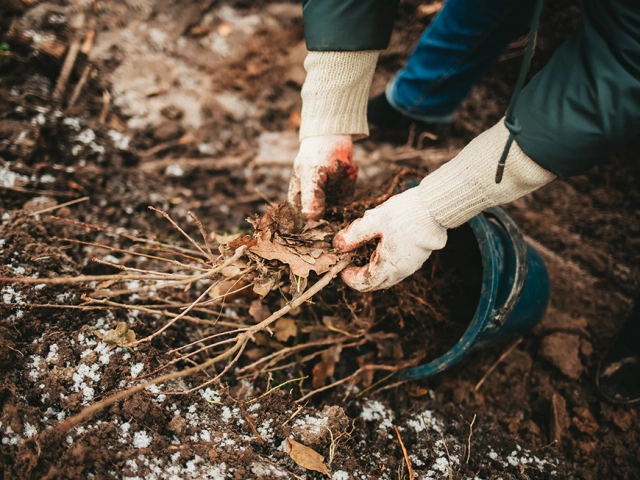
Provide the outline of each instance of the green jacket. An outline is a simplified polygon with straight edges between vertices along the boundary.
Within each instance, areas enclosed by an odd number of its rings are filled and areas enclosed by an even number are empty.
[[[543,167],[561,177],[582,173],[623,145],[640,133],[640,0],[582,0],[582,22],[569,38],[557,51],[546,66],[529,82],[520,95],[515,113],[523,128],[516,141],[525,153]],[[303,6],[306,42],[309,51],[348,51],[385,49],[388,45],[399,0],[303,0]]]

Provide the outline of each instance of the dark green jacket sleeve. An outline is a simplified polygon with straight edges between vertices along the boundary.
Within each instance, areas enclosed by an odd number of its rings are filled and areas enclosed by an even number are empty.
[[[303,15],[306,43],[309,51],[343,51],[382,50],[387,48],[392,31],[399,0],[303,0]]]
[[[535,76],[522,92],[515,111],[516,116],[523,128],[516,140],[522,150],[541,166],[561,177],[582,173],[636,136],[640,131],[640,0],[583,0],[583,22],[572,35],[560,48],[541,72]]]

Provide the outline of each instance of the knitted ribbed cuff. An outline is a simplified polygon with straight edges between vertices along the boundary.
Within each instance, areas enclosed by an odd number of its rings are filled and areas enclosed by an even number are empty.
[[[309,52],[304,63],[307,75],[301,94],[302,98],[301,126],[299,136],[301,140],[308,137],[323,135],[352,135],[356,138],[362,138],[369,134],[366,116],[366,110],[370,87],[379,52],[375,51],[357,51],[353,52]]]
[[[526,155],[515,142],[511,146],[501,183],[495,184],[496,168],[508,138],[509,132],[502,121],[476,138],[453,159],[425,178],[418,187],[425,202],[425,206],[438,222],[445,228],[453,228],[461,225],[474,216],[490,207],[510,202],[527,194],[543,186],[556,178],[554,174],[544,169]]]

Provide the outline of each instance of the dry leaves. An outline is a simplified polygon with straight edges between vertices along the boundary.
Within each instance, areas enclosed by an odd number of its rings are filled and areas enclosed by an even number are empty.
[[[306,280],[312,271],[319,275],[326,272],[337,263],[338,258],[331,248],[330,240],[334,233],[327,221],[305,221],[297,207],[288,203],[275,206],[269,206],[264,216],[258,219],[248,220],[254,225],[256,232],[252,238],[237,239],[248,247],[251,253],[265,260],[276,260],[289,266],[292,286],[291,293],[294,299],[306,289]],[[264,285],[258,292],[261,296],[267,289]]]
[[[337,345],[328,349],[322,353],[320,362],[319,362],[313,367],[312,374],[312,387],[315,389],[325,386],[328,378],[334,375],[335,371],[335,365],[339,360],[342,349],[342,345]]]
[[[296,337],[297,333],[297,329],[296,324],[294,320],[289,318],[280,318],[275,324],[275,335],[276,339],[282,342],[286,342],[289,338]]]
[[[324,457],[312,449],[292,439],[288,438],[286,440],[286,450],[287,452],[295,463],[304,468],[322,473],[328,476],[330,475],[327,467],[324,462]]]
[[[298,277],[307,278],[311,270],[318,274],[326,273],[338,260],[336,254],[325,252],[320,249],[316,249],[311,252],[305,252],[303,249],[296,246],[286,246],[281,243],[278,238],[273,239],[257,237],[257,242],[255,246],[250,247],[249,251],[267,260],[277,260],[288,265],[292,273]]]
[[[115,329],[110,330],[102,336],[102,341],[108,345],[112,347],[119,346],[126,347],[136,341],[136,335],[134,331],[128,328],[127,322],[119,322]]]
[[[271,313],[268,307],[261,302],[259,299],[252,301],[249,310],[249,314],[252,316],[256,323],[262,322],[264,320],[269,317]]]
[[[254,279],[253,292],[263,298],[277,285],[278,279],[277,275],[268,275]]]

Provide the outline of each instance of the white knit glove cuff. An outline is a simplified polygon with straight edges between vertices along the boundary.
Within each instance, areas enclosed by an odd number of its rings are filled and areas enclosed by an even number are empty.
[[[357,51],[353,52],[309,52],[304,63],[307,75],[301,94],[302,98],[301,126],[299,136],[301,141],[306,137],[325,135],[351,135],[355,138],[362,138],[369,134],[366,116],[366,110],[370,87],[379,52],[375,51]]]
[[[497,165],[510,133],[502,121],[483,133],[466,146],[456,157],[425,178],[419,186],[426,207],[440,225],[446,228],[457,227],[484,210],[490,207],[510,202],[527,194],[545,185],[557,177],[554,174],[544,169],[525,154],[515,142],[511,146],[501,183],[496,184],[495,179]]]

